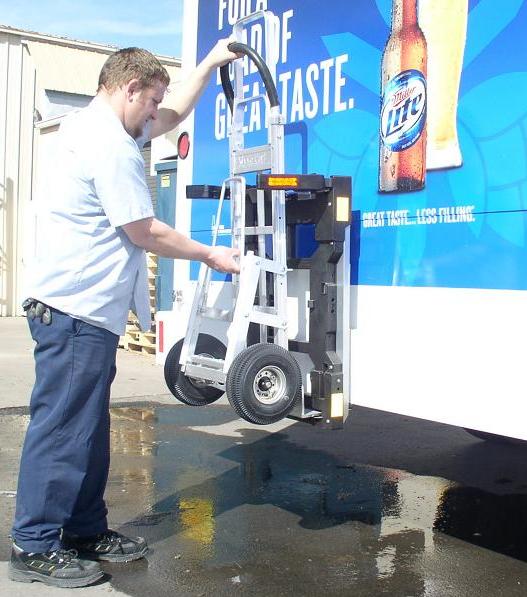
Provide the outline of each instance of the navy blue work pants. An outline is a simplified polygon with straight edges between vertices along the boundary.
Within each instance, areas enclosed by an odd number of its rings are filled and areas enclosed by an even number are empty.
[[[61,529],[84,537],[107,531],[107,511],[103,496],[109,471],[110,439],[109,397],[111,384],[115,376],[115,364],[118,335],[73,318],[53,309],[51,325],[44,325],[39,318],[28,320],[32,336],[36,343],[35,352],[36,379],[30,402],[30,418],[21,458],[17,496],[17,504],[12,536],[17,545],[27,552],[43,552],[59,548]]]

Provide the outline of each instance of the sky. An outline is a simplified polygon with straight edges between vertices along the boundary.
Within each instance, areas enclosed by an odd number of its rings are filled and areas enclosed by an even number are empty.
[[[107,44],[119,47],[138,46],[149,50],[153,53],[181,58],[181,43],[183,0],[158,0],[152,2],[138,0],[0,0],[0,24],[41,33],[66,37],[78,40]]]

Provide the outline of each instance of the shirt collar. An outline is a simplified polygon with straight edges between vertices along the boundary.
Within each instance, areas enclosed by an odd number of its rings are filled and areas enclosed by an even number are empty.
[[[98,96],[96,96],[90,101],[89,108],[94,110],[98,112],[98,115],[106,120],[115,124],[127,134],[121,121],[111,107],[105,100]]]
[[[117,125],[124,133],[134,140],[139,147],[141,149],[146,142],[150,139],[151,121],[148,122],[141,136],[137,139],[133,138],[125,129],[122,123],[109,104],[101,97],[96,95],[90,102],[89,107],[97,111],[101,117],[104,117],[108,122],[112,122]]]

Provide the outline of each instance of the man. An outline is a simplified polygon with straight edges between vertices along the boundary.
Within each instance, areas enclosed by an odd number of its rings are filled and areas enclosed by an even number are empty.
[[[168,72],[150,52],[136,48],[123,49],[110,56],[101,70],[97,95],[88,107],[68,116],[61,126],[56,159],[57,175],[52,177],[40,226],[43,232],[35,265],[31,271],[29,299],[24,303],[35,348],[36,381],[31,398],[29,423],[21,459],[9,578],[24,582],[39,581],[59,587],[78,587],[90,584],[104,576],[96,560],[129,561],[143,557],[149,548],[143,538],[128,538],[107,528],[107,509],[103,498],[109,467],[109,393],[115,373],[115,359],[119,335],[124,333],[129,309],[134,309],[144,330],[150,327],[150,314],[145,249],[165,257],[201,260],[220,272],[238,273],[237,251],[227,247],[210,247],[194,241],[154,218],[139,147],[142,142],[171,130],[190,112],[216,68],[238,57],[227,49],[228,40],[220,40],[177,93],[173,109],[159,108],[169,83]]]

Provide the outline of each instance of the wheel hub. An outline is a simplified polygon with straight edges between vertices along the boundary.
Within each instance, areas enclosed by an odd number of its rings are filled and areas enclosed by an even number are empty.
[[[259,389],[264,392],[270,390],[272,386],[273,385],[271,380],[267,377],[263,377],[259,380],[258,385]]]
[[[284,371],[280,368],[275,366],[269,366],[263,368],[256,374],[253,385],[254,396],[262,403],[268,405],[273,404],[283,399],[285,395],[287,385]]]

